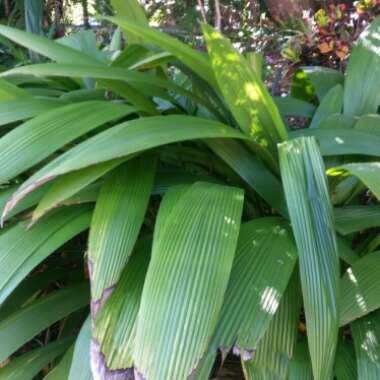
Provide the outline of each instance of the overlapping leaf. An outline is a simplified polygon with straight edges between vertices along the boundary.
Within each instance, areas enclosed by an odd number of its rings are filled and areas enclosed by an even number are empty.
[[[208,26],[204,25],[203,31],[211,60],[212,65],[218,85],[228,105],[231,112],[239,124],[240,128],[251,137],[260,147],[268,149],[275,157],[277,154],[276,143],[287,139],[287,133],[279,112],[269,93],[261,79],[252,69],[244,58],[233,47],[231,43],[215,30]]]
[[[0,368],[0,380],[23,380],[32,378],[37,375],[40,371],[52,361],[63,353],[68,348],[72,341],[72,338],[55,341],[44,346],[30,351],[12,360],[9,364],[4,367]]]
[[[162,117],[152,117],[133,120],[121,124],[95,136],[58,157],[32,176],[21,186],[8,203],[3,213],[3,217],[9,213],[21,199],[36,188],[58,176],[96,164],[121,157],[127,157],[139,152],[155,147],[175,142],[194,139],[211,138],[236,138],[245,139],[245,136],[229,127],[217,122],[205,119],[200,119],[188,116],[179,116],[174,115]]]
[[[353,342],[342,339],[340,339],[337,350],[335,366],[334,370],[334,374],[337,380],[357,380],[357,371],[356,360]]]
[[[55,322],[87,304],[89,299],[88,294],[88,284],[82,283],[53,292],[46,296],[35,301],[29,305],[16,312],[0,322],[0,336],[2,343],[0,350],[0,359],[3,361],[16,350],[38,333],[46,328]]]
[[[17,121],[29,119],[42,113],[59,107],[68,103],[53,98],[41,99],[31,97],[27,99],[19,98],[9,100],[5,100],[0,102],[0,125],[5,125]]]
[[[197,74],[205,81],[215,88],[217,87],[213,71],[210,63],[206,56],[178,40],[166,34],[152,28],[146,27],[119,17],[104,17],[108,20],[119,26],[124,30],[143,40],[147,43],[156,45],[172,54]]]
[[[349,268],[346,271],[340,282],[341,289],[340,310],[340,324],[344,325],[367,314],[380,307],[380,301],[378,296],[380,292],[380,280],[379,276],[380,266],[380,252],[374,252],[365,256],[356,262]]]
[[[298,285],[298,278],[294,274],[276,312],[265,334],[257,346],[252,360],[243,363],[247,380],[281,380],[287,378],[289,362],[292,357],[297,335],[297,325],[299,314],[300,297]]]
[[[345,81],[344,98],[344,113],[359,116],[371,113],[377,113],[380,102],[380,95],[378,89],[380,85],[380,57],[379,53],[380,43],[380,39],[378,31],[380,26],[380,17],[374,19],[370,25],[364,30],[360,36],[357,44],[353,49],[351,53],[347,70],[347,76]]]
[[[373,205],[369,205],[365,206],[348,206],[334,209],[334,213],[336,229],[340,234],[345,235],[364,230],[370,228],[380,226],[380,207]]]
[[[151,241],[141,241],[138,244],[135,252],[125,268],[117,285],[115,290],[99,313],[96,319],[96,326],[93,334],[94,338],[92,343],[94,347],[92,357],[93,366],[99,375],[105,377],[114,374],[129,374],[133,373],[133,357],[134,341],[136,330],[136,323],[145,276],[149,261],[151,245]]]
[[[42,198],[33,212],[32,223],[34,223],[49,211],[63,204],[75,194],[76,194],[93,182],[104,175],[111,170],[121,164],[125,160],[122,158],[120,159],[111,160],[100,164],[91,166],[87,168],[69,173],[58,178],[47,191]],[[72,201],[70,202],[74,203],[76,202]]]
[[[5,300],[16,286],[43,260],[63,244],[88,227],[90,221],[91,213],[88,208],[85,206],[81,207],[61,210],[50,216],[28,231],[23,224],[19,224],[11,228],[0,236],[0,304]]]
[[[121,273],[131,254],[139,233],[144,217],[152,189],[155,172],[155,161],[152,157],[146,156],[128,161],[108,174],[100,190],[90,228],[88,255],[91,283],[92,300],[94,307],[93,311],[95,315],[98,308],[113,289],[117,282]]]
[[[342,110],[343,100],[343,88],[341,85],[337,85],[332,88],[328,92],[321,102],[319,106],[316,110],[309,127],[312,128],[318,127],[319,125],[331,115],[336,114],[340,114]]]
[[[90,364],[90,352],[91,330],[91,319],[92,318],[88,317],[81,329],[76,340],[73,353],[68,379],[69,380],[92,380],[93,378],[91,371]]]
[[[334,230],[333,217],[323,162],[316,141],[312,138],[302,138],[280,144],[280,160],[283,183],[290,217],[298,250],[299,258],[301,279],[308,335],[308,342],[315,380],[322,380],[330,378],[332,374],[337,340],[339,317],[338,308],[339,286],[339,262],[337,246]]]
[[[352,334],[354,342],[357,361],[357,379],[360,380],[376,379],[380,377],[380,310],[365,317],[353,322],[351,326],[352,330]]]
[[[277,310],[282,296],[287,286],[296,261],[296,250],[285,221],[279,218],[257,218],[241,226],[237,250],[220,318],[214,339],[219,347],[226,353],[235,345],[235,352],[239,352],[244,359],[250,356],[263,336]]]
[[[90,101],[65,106],[44,113],[16,128],[0,139],[0,149],[2,153],[0,159],[0,183],[3,183],[28,169],[48,156],[59,148],[82,135],[108,122],[118,119],[131,113],[136,112],[134,108],[122,105],[114,104],[107,102]]]
[[[222,304],[237,242],[243,201],[243,195],[240,189],[205,183],[199,183],[168,192],[164,199],[156,225],[151,260],[144,285],[138,318],[134,352],[133,356],[136,369],[144,378],[167,379],[187,379],[195,369],[206,350],[217,320]]]

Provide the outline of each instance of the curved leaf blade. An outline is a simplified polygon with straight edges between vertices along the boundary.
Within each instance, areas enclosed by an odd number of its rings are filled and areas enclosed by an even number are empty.
[[[163,117],[150,117],[129,121],[118,125],[89,139],[85,142],[66,152],[33,175],[23,184],[8,202],[3,212],[3,218],[14,208],[19,201],[32,191],[55,178],[61,175],[93,165],[117,158],[130,156],[142,151],[170,143],[195,139],[214,138],[233,138],[244,139],[248,138],[235,130],[221,123],[205,119],[186,116],[168,115]]]
[[[60,319],[86,305],[89,301],[88,292],[88,284],[82,284],[75,285],[53,292],[46,296],[35,301],[26,307],[9,316],[4,320],[0,321],[0,337],[2,342],[7,342],[0,346],[0,355],[1,361],[3,361],[25,343],[32,338],[38,333]]]
[[[331,115],[340,114],[342,110],[343,102],[343,89],[342,85],[338,84],[329,90],[329,91],[320,103],[316,110],[311,122],[309,128],[315,128],[319,126],[323,122]]]
[[[150,44],[154,44],[171,53],[208,83],[213,87],[217,88],[213,71],[207,57],[189,46],[174,38],[166,34],[152,28],[146,27],[119,17],[105,17],[103,18],[117,25],[127,32],[132,34]]]
[[[22,99],[18,98],[9,100],[5,100],[0,102],[0,126],[8,124],[14,122],[31,118],[36,116],[44,112],[57,108],[66,104],[68,104],[64,101],[51,98],[44,99],[34,98],[31,97],[27,99]]]
[[[277,155],[277,143],[287,139],[287,133],[279,112],[267,89],[261,79],[254,71],[245,59],[233,47],[231,43],[215,30],[207,25],[202,26],[203,31],[215,76],[221,91],[232,113],[243,131],[250,136],[259,145],[266,148],[276,157]]]
[[[2,153],[0,157],[0,183],[3,183],[28,169],[54,152],[61,147],[88,132],[108,122],[118,119],[131,113],[135,112],[135,108],[122,105],[114,104],[109,102],[89,101],[64,106],[47,112],[42,114],[14,129],[0,139],[0,150]]]
[[[342,278],[340,284],[341,289],[340,310],[340,325],[343,326],[367,314],[380,307],[380,301],[378,296],[380,292],[380,280],[379,276],[380,264],[380,252],[373,252],[356,261],[346,272]]]
[[[380,57],[379,53],[380,45],[380,40],[378,31],[380,26],[380,17],[376,17],[362,33],[359,38],[357,45],[353,49],[350,56],[345,83],[344,102],[344,113],[358,116],[371,113],[377,113],[380,102],[380,95],[378,89],[380,86]]]
[[[30,230],[26,230],[22,223],[11,228],[0,236],[0,303],[1,305],[4,301],[20,282],[44,259],[67,241],[87,228],[90,222],[91,213],[88,208],[82,207],[61,210],[47,218]]]
[[[270,323],[269,327],[258,344],[253,357],[250,361],[242,361],[245,374],[246,380],[278,380],[287,378],[289,363],[292,358],[297,336],[297,325],[299,315],[300,299],[300,294],[297,281],[299,276],[293,276],[288,287],[281,300],[279,307]]]
[[[236,141],[228,140],[230,141],[214,139],[206,141],[206,144],[223,160],[253,189],[272,207],[278,211],[282,216],[287,216],[287,212],[284,194],[281,184],[277,177],[252,153],[247,150],[243,145]]]
[[[101,188],[96,204],[90,228],[88,255],[88,263],[90,272],[93,313],[93,317],[112,291],[119,278],[121,273],[131,254],[141,228],[152,190],[155,173],[155,161],[153,157],[146,156],[129,160],[108,174]]]
[[[336,239],[334,231],[333,217],[323,162],[316,141],[312,138],[302,138],[283,143],[279,146],[281,171],[287,204],[299,255],[300,271],[308,335],[308,342],[315,380],[322,380],[330,378],[332,374],[336,347],[337,343],[339,318],[338,309],[339,283],[339,260]]]
[[[346,340],[341,339],[339,342],[336,357],[335,367],[334,370],[334,374],[337,380],[358,380],[357,374],[356,359],[355,354],[354,347],[353,343]]]
[[[96,320],[92,343],[93,347],[92,352],[92,358],[93,368],[99,377],[112,377],[113,374],[133,374],[133,352],[135,339],[137,317],[146,273],[148,267],[150,255],[151,245],[151,241],[141,241],[137,246],[135,252],[126,266],[114,291],[104,306],[99,312]]]
[[[214,339],[223,352],[228,352],[234,345],[234,352],[240,352],[243,359],[249,358],[268,327],[279,305],[282,296],[287,286],[297,259],[296,249],[285,219],[268,217],[255,219],[241,226],[237,249],[218,325]]]
[[[54,41],[45,37],[23,31],[18,29],[3,25],[0,25],[0,34],[9,39],[27,48],[58,62],[67,63],[75,62],[78,64],[101,64],[88,55]]]
[[[357,206],[348,206],[334,209],[335,225],[338,232],[343,235],[347,235],[356,232],[371,228],[380,226],[380,207],[375,205]]]
[[[64,352],[68,348],[72,341],[69,337],[68,339],[64,339],[50,343],[42,347],[30,351],[14,359],[6,366],[0,369],[0,380],[20,380],[31,379],[35,376],[47,365],[53,360]]]
[[[91,166],[87,168],[69,173],[58,178],[47,191],[42,198],[33,212],[31,224],[34,224],[48,212],[67,203],[70,198],[84,189],[93,182],[107,173],[125,161],[124,157],[119,159],[111,160],[100,164]]]
[[[365,317],[353,322],[351,326],[357,361],[357,366],[358,380],[376,379],[380,377],[380,310]]]
[[[207,349],[208,343],[216,324],[227,285],[237,241],[243,202],[243,192],[239,189],[207,183],[196,184],[167,193],[161,206],[155,232],[151,259],[145,281],[138,317],[134,354],[133,355],[136,371],[146,378],[165,379],[171,378],[186,380],[194,370]]]
[[[91,329],[91,319],[89,316],[84,323],[79,333],[75,343],[73,355],[68,378],[67,380],[92,380],[93,378],[91,371],[90,360],[90,351]]]

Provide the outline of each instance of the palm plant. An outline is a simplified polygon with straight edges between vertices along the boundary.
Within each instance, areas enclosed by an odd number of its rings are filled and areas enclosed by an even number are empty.
[[[3,130],[0,140],[0,176],[3,231],[0,235],[0,362],[17,353],[0,371],[0,379],[28,379],[52,362],[47,379],[208,379],[219,351],[223,359],[231,351],[240,356],[246,379],[374,379],[380,376],[379,347],[379,261],[378,244],[379,209],[375,198],[380,196],[378,181],[379,134],[379,18],[364,32],[352,54],[346,76],[331,70],[306,68],[295,77],[291,97],[272,99],[265,87],[255,57],[241,56],[221,34],[204,24],[203,29],[209,55],[198,52],[168,35],[149,28],[136,2],[120,4],[117,17],[106,18],[122,29],[129,43],[121,52],[116,38],[108,49],[99,50],[90,31],[53,41],[0,25],[0,34],[54,62],[20,66],[0,74],[0,120]],[[17,350],[29,341],[53,324],[58,327],[49,343],[20,355]],[[293,132],[286,124],[287,115],[311,118],[310,127]],[[82,249],[83,241],[88,240],[85,256]]]

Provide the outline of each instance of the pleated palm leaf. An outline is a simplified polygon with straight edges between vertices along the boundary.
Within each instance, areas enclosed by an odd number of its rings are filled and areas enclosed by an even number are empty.
[[[0,235],[0,342],[0,361],[11,359],[0,371],[0,379],[30,379],[52,362],[47,379],[209,379],[219,352],[223,360],[231,351],[240,358],[246,379],[377,379],[380,368],[378,351],[379,261],[377,229],[380,220],[376,197],[380,195],[377,178],[379,149],[377,125],[379,68],[378,44],[378,19],[365,31],[353,52],[346,77],[334,71],[306,69],[296,75],[290,97],[273,99],[266,89],[254,60],[238,53],[227,39],[210,27],[202,26],[209,54],[203,54],[165,34],[150,28],[136,2],[114,2],[119,16],[109,19],[120,27],[129,43],[121,52],[115,39],[108,49],[99,50],[91,33],[80,33],[56,42],[1,25],[0,34],[50,60],[45,63],[21,66],[0,74],[0,120],[3,130],[0,140],[0,173],[3,231]],[[287,124],[287,116],[311,118],[310,128],[293,132]],[[41,333],[50,327],[55,334],[45,346],[35,348]],[[26,342],[34,349],[22,354]]]

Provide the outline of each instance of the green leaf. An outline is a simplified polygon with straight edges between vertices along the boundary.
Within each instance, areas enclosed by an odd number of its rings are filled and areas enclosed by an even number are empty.
[[[359,131],[363,131],[374,134],[374,135],[379,136],[380,136],[380,115],[376,114],[369,114],[367,115],[362,116],[359,118],[355,117],[357,120],[354,126],[355,129]]]
[[[139,25],[148,27],[148,20],[146,16],[143,8],[137,0],[111,0],[111,4],[114,9],[117,16],[122,17],[127,20],[132,21]],[[136,43],[140,43],[145,42],[139,38],[136,38],[133,33],[129,33],[128,30],[123,30],[125,35],[127,38],[127,43],[129,44]]]
[[[47,57],[55,61],[63,63],[70,63],[75,62],[76,64],[103,65],[84,53],[63,45],[45,37],[30,33],[4,25],[0,25],[0,34],[17,43],[29,49]]]
[[[300,294],[298,284],[298,276],[293,275],[288,287],[281,300],[279,307],[270,323],[270,324],[263,337],[258,344],[253,357],[250,361],[243,361],[242,363],[247,380],[279,380],[287,378],[289,362],[293,355],[293,350],[296,342],[298,321],[300,304]]]
[[[50,267],[48,271],[44,271],[40,273],[30,274],[20,283],[0,307],[0,320],[5,318],[30,302],[44,290],[50,284],[57,281],[67,280],[72,275],[76,275],[81,272],[77,269],[76,270],[66,271],[61,267],[56,268]]]
[[[76,194],[93,182],[104,175],[111,170],[122,163],[126,159],[120,158],[91,166],[87,168],[69,173],[58,178],[43,196],[38,205],[34,210],[31,223],[33,224],[51,210],[64,204],[67,199]]]
[[[30,193],[18,203],[16,207],[4,218],[3,222],[6,221],[28,209],[36,205],[40,200],[47,190],[51,185],[52,184],[48,183],[44,185],[43,185],[34,191],[35,192]],[[9,189],[13,189],[12,193],[16,191],[18,187],[17,183],[16,185],[12,185]],[[8,201],[10,199],[12,194],[9,194],[9,195],[7,199]],[[0,208],[4,210],[4,207]]]
[[[357,261],[358,261],[360,257],[358,255],[351,247],[349,243],[342,238],[341,236],[337,235],[338,250],[340,258],[348,264],[351,265]]]
[[[337,302],[339,294],[339,260],[334,229],[332,208],[330,202],[324,166],[316,141],[312,138],[301,138],[283,143],[279,147],[281,172],[289,213],[298,250],[301,279],[308,336],[308,342],[315,380],[322,380],[329,379],[332,375],[337,339],[339,319]]]
[[[264,164],[241,144],[238,141],[213,139],[206,142],[209,147],[223,160],[253,189],[273,208],[277,210],[281,214],[286,216],[287,212],[285,200],[282,187],[280,182]]]
[[[246,139],[246,137],[237,131],[223,124],[210,120],[187,116],[167,115],[168,116],[151,117],[133,120],[121,124],[103,132],[70,150],[54,160],[29,178],[17,191],[4,209],[3,218],[8,214],[21,199],[36,188],[58,176],[96,164],[117,158],[130,156],[142,151],[155,147],[175,142],[195,139],[220,138],[237,138]]]
[[[309,128],[316,128],[331,115],[336,114],[340,114],[342,110],[343,102],[343,89],[342,85],[338,84],[330,89],[328,93],[324,97],[320,103],[314,115]]]
[[[314,380],[310,358],[308,346],[306,340],[302,340],[297,343],[295,348],[293,357],[289,365],[289,369],[288,380]]]
[[[115,80],[98,80],[98,84],[99,86],[120,96],[140,110],[145,112],[151,115],[158,115],[159,113],[156,109],[155,103],[147,96],[146,96],[134,86],[128,83]],[[150,95],[154,95],[153,91]],[[102,72],[106,72],[104,69]]]
[[[225,298],[220,318],[214,339],[223,352],[228,352],[234,345],[234,352],[239,352],[243,359],[249,358],[268,327],[278,307],[283,294],[287,286],[297,259],[296,249],[285,219],[268,217],[255,219],[247,223],[242,224],[239,237],[237,249]]]
[[[3,210],[5,205],[11,196],[13,192],[17,189],[17,185],[15,186],[16,185],[1,189],[0,190],[0,209]]]
[[[69,375],[67,380],[92,380],[93,378],[91,371],[90,362],[90,353],[91,331],[91,319],[89,316],[82,327],[76,340]]]
[[[237,242],[243,203],[243,192],[239,189],[207,183],[196,184],[171,190],[165,195],[156,224],[151,260],[146,277],[138,317],[134,354],[134,360],[136,371],[146,378],[165,379],[187,379],[195,369],[206,350],[217,320],[222,305]]]
[[[101,377],[112,376],[113,373],[133,373],[133,356],[134,341],[136,330],[136,323],[145,276],[149,261],[151,246],[151,241],[143,241],[138,242],[134,253],[126,266],[114,291],[104,306],[97,315],[94,333],[92,355],[92,362],[97,374]]]
[[[59,362],[43,379],[44,380],[67,380],[71,364],[74,349],[74,345],[72,344],[69,349],[65,352],[63,356]]]
[[[316,107],[312,104],[308,102],[290,96],[282,97],[278,96],[273,98],[274,101],[279,111],[282,116],[297,116],[311,118],[315,111]]]
[[[321,153],[325,156],[356,155],[380,156],[380,137],[370,133],[348,128],[308,128],[297,131],[294,131],[289,133],[291,140],[303,136],[314,136],[319,142]]]
[[[198,175],[183,171],[176,171],[171,170],[167,171],[159,171],[156,177],[156,181],[153,186],[152,195],[162,195],[168,191],[173,186],[184,184],[192,184],[199,181],[223,184],[224,183],[217,178],[209,175]],[[95,202],[98,196],[102,181],[98,181],[87,186],[75,194],[61,202],[58,206],[67,206]],[[80,170],[74,173],[84,173],[90,171],[91,166],[89,169]],[[33,196],[34,192],[29,194]],[[22,204],[23,200],[19,203]]]
[[[380,378],[380,310],[365,317],[353,322],[351,326],[357,360],[357,364],[358,380],[363,380],[376,379]]]
[[[336,130],[338,128],[354,128],[357,122],[357,117],[351,116],[353,115],[348,115],[339,113],[339,114],[335,113],[337,114],[332,114],[323,119],[319,125],[319,128],[331,128]]]
[[[31,97],[26,99],[22,99],[18,98],[9,100],[0,101],[0,126],[8,124],[16,121],[25,120],[31,118],[40,114],[47,111],[57,108],[66,104],[64,101],[55,99],[48,99],[50,98],[43,99],[33,98]]]
[[[48,344],[40,348],[30,350],[18,357],[11,360],[9,364],[2,368],[0,368],[0,380],[31,380],[45,367],[52,361],[66,350],[72,342],[72,338],[68,338],[60,340]]]
[[[27,91],[26,91],[7,81],[3,79],[0,79],[0,101],[14,99],[20,98],[24,98],[24,99],[30,97],[30,96]]]
[[[81,30],[60,38],[55,41],[60,44],[81,52],[94,59],[94,60],[106,63],[107,61],[107,57],[104,51],[99,50],[97,43],[95,32],[91,30]]]
[[[254,52],[246,52],[244,56],[247,61],[260,79],[261,77],[262,79],[263,63],[264,58],[262,53]]]
[[[380,173],[380,162],[370,162],[366,163],[354,163],[343,165],[341,168],[349,172],[359,178],[371,191],[375,195],[378,200],[380,200],[380,181],[379,177]]]
[[[220,89],[232,113],[243,131],[250,136],[259,145],[263,148],[267,148],[271,152],[273,156],[277,155],[277,143],[287,139],[287,133],[279,112],[269,93],[261,79],[250,66],[243,56],[238,53],[233,47],[229,40],[225,39],[222,35],[207,25],[203,25],[203,31],[214,72]]]
[[[141,228],[152,190],[155,171],[155,160],[150,156],[136,158],[128,161],[108,174],[101,188],[98,196],[90,229],[88,255],[88,262],[90,271],[93,312],[95,314],[112,291],[119,278],[121,273],[131,254]]]
[[[356,45],[351,52],[345,81],[344,100],[344,113],[358,116],[371,113],[377,113],[380,102],[380,94],[378,90],[380,86],[380,58],[379,54],[380,44],[380,40],[378,32],[380,25],[380,17],[376,17],[370,24],[361,34]]]
[[[111,65],[113,67],[119,67],[130,68],[130,67],[149,55],[152,52],[148,48],[142,45],[136,44],[128,44],[112,62]]]
[[[75,102],[90,100],[103,100],[107,97],[106,96],[105,90],[104,90],[100,88],[93,89],[79,88],[81,89],[77,89],[64,93],[60,98],[62,101]]]
[[[175,38],[152,28],[146,27],[119,17],[105,17],[103,18],[117,25],[127,32],[141,39],[146,43],[156,45],[172,54],[214,88],[217,88],[217,86],[212,68],[209,61],[206,56]]]
[[[355,352],[353,343],[343,339],[340,339],[337,350],[334,374],[337,380],[358,380],[357,374],[357,370]]]
[[[130,101],[134,100],[136,106],[143,107],[153,113],[146,103],[146,97],[141,98],[142,94],[138,87],[146,88],[148,85],[150,89],[150,95],[155,95],[160,96],[162,93],[162,89],[173,91],[209,108],[210,106],[209,102],[203,98],[187,90],[182,86],[177,85],[173,81],[166,79],[161,79],[156,76],[149,74],[118,67],[114,67],[90,65],[49,63],[19,67],[0,74],[6,76],[17,74],[25,74],[56,76],[89,77],[97,79],[103,79],[107,81],[100,81],[101,85],[109,88],[126,97]],[[138,99],[134,92],[139,92],[139,104],[136,103]],[[118,83],[114,81],[121,81],[125,83]]]
[[[67,241],[88,227],[91,215],[88,208],[81,206],[82,207],[70,208],[58,211],[42,221],[30,230],[25,230],[24,224],[19,224],[11,228],[0,236],[0,305],[4,301],[15,288],[30,272],[34,268],[49,255]]]
[[[380,206],[370,205],[364,206],[348,206],[334,209],[335,223],[336,230],[343,235],[347,235],[356,232],[366,230],[366,229],[380,226]]]
[[[14,129],[0,139],[0,150],[2,153],[0,159],[0,183],[3,183],[28,169],[48,156],[62,146],[84,134],[106,123],[135,112],[135,108],[127,106],[115,104],[109,102],[89,101],[68,105],[42,114]]]
[[[144,70],[151,69],[157,66],[164,64],[173,59],[173,58],[172,54],[165,52],[159,52],[161,53],[152,54],[140,60],[134,64],[130,66],[131,71],[132,70]]]
[[[320,101],[320,103],[332,88],[339,84],[343,86],[344,80],[344,75],[342,72],[330,68],[314,66],[308,67],[302,67],[302,70],[310,81]]]
[[[89,302],[88,286],[85,282],[77,285],[71,286],[51,293],[39,299],[8,317],[4,320],[0,321],[0,338],[3,343],[0,347],[0,360],[3,361],[20,347],[37,334],[52,324],[57,321],[78,309],[83,307]]]
[[[380,264],[380,252],[373,252],[356,261],[346,272],[342,278],[340,284],[341,289],[340,308],[340,325],[345,325],[356,319],[360,318],[363,316],[380,307],[380,301],[378,296],[380,292],[380,280],[379,276]]]

